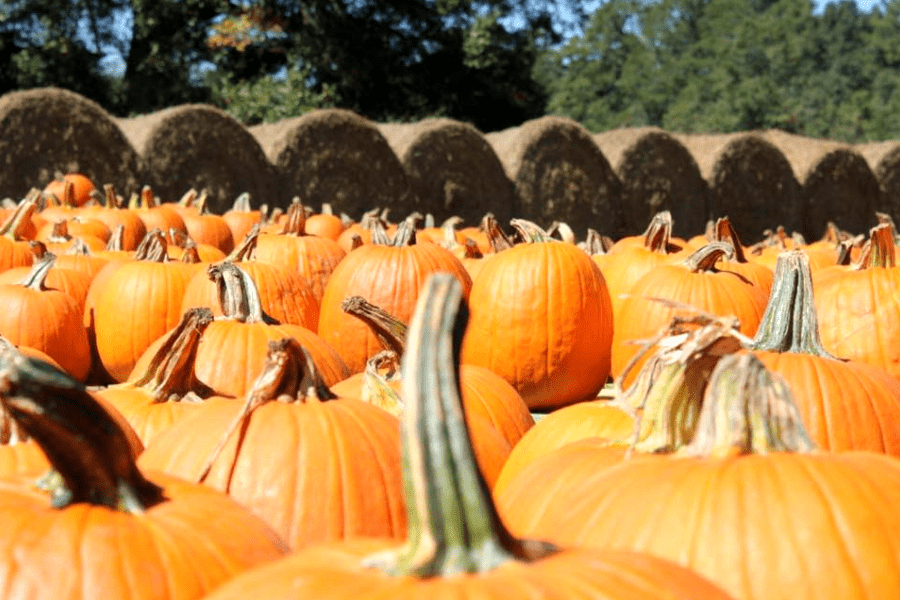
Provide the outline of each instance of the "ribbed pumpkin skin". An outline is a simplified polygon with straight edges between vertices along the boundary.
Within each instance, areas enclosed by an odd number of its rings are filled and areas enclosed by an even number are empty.
[[[866,450],[900,456],[900,381],[894,379],[880,369],[862,363],[841,361],[799,353],[757,352],[756,354],[768,369],[781,375],[791,389],[805,427],[819,449],[833,451]]]
[[[286,403],[275,401],[262,405],[252,413],[242,433],[240,450],[236,457],[238,435],[232,435],[212,469],[205,484],[224,491],[267,521],[295,549],[314,543],[357,536],[379,536],[401,538],[407,533],[400,472],[400,430],[397,418],[378,408],[350,398],[322,402]],[[203,405],[158,437],[139,459],[139,466],[196,481],[205,462],[240,409],[242,403],[217,402]]]
[[[420,290],[430,274],[442,271],[451,272],[463,285],[467,297],[472,282],[461,262],[447,250],[434,244],[426,243],[400,247],[393,247],[374,244],[365,245],[349,253],[337,266],[326,285],[321,303],[318,334],[338,352],[353,373],[364,371],[367,359],[384,348],[375,335],[362,320],[343,312],[341,305],[346,297],[358,295],[405,323],[411,319]]]
[[[61,291],[67,294],[75,300],[79,307],[78,314],[83,314],[87,296],[91,283],[92,277],[87,273],[54,265],[48,272],[45,283],[48,288]],[[18,283],[24,279],[30,271],[30,267],[17,267],[0,273],[0,284]]]
[[[134,261],[120,264],[102,283],[95,277],[94,284],[103,286],[97,290],[93,312],[97,350],[104,368],[116,382],[125,381],[138,360],[150,344],[174,327],[181,318],[181,305],[188,282],[197,270],[195,265],[180,263],[161,263],[146,261]],[[87,311],[91,310],[89,297]]]
[[[311,235],[289,235],[270,233],[261,233],[258,238],[257,245],[254,255],[258,261],[282,265],[296,270],[311,286],[316,298],[321,303],[326,285],[334,271],[343,260],[346,253],[337,243],[332,240]]]
[[[495,494],[501,494],[507,485],[523,470],[538,459],[565,445],[589,438],[600,438],[608,440],[627,440],[634,430],[634,421],[628,414],[604,401],[593,401],[579,403],[559,409],[545,416],[530,429],[514,447],[493,489]]]
[[[284,266],[252,261],[245,261],[238,264],[241,269],[246,272],[255,283],[260,296],[262,307],[266,314],[282,323],[304,326],[308,329],[315,331],[318,323],[319,305],[310,285],[295,271]],[[182,304],[182,313],[191,308],[204,306],[210,308],[215,316],[222,316],[222,310],[218,297],[215,283],[211,281],[205,271],[201,271],[194,275],[188,284]]]
[[[209,324],[202,337],[196,354],[195,371],[198,380],[214,389],[220,395],[240,397],[246,394],[262,370],[268,349],[268,343],[288,336],[297,339],[309,352],[326,385],[331,385],[349,376],[349,371],[337,352],[312,331],[296,325],[268,325],[260,323],[247,323],[219,320]]]
[[[900,296],[895,292],[900,286],[900,267],[888,268],[872,267],[856,271],[834,272],[820,278],[814,271],[813,282],[815,292],[814,301],[818,317],[820,338],[825,348],[836,357],[864,362],[882,368],[896,378],[900,378]]]
[[[0,333],[15,345],[33,347],[47,354],[72,376],[82,382],[86,379],[91,367],[91,356],[87,333],[82,323],[82,318],[77,301],[62,291],[50,289],[39,291],[15,284],[0,285]]]
[[[654,301],[648,298],[662,298],[676,301],[719,316],[731,315],[739,319],[741,333],[751,337],[755,334],[768,299],[764,291],[731,272],[692,272],[681,264],[667,264],[656,267],[646,274],[633,285],[629,298],[623,302],[620,313],[615,316],[615,330],[612,348],[612,373],[618,379],[629,362],[641,346],[629,342],[645,340],[655,337],[671,320],[676,314],[689,315],[689,311],[675,309],[663,303]],[[633,371],[632,376],[639,370],[640,361]]]
[[[50,467],[46,458],[39,446],[32,441],[28,441],[9,445],[0,445],[0,478],[7,478],[22,475],[36,478],[45,474]]]
[[[420,579],[409,577],[389,577],[376,569],[366,569],[359,564],[364,557],[396,547],[396,543],[385,540],[365,540],[361,539],[339,545],[330,544],[303,551],[236,578],[215,591],[205,600],[241,600],[252,597],[258,600],[323,600],[368,599],[503,600],[531,598],[545,600],[726,600],[730,597],[696,574],[660,559],[629,552],[587,552],[568,550],[537,562],[525,563],[512,561],[486,574]]]
[[[0,480],[0,526],[5,533],[0,538],[0,589],[4,590],[3,600],[31,600],[39,598],[82,600],[113,598],[124,600],[187,600],[200,598],[240,572],[284,555],[284,545],[262,521],[251,516],[243,507],[210,489],[164,477],[153,477],[154,481],[164,485],[167,500],[141,515],[133,515],[87,504],[72,505],[63,510],[51,509],[47,495],[33,492],[33,477],[18,481]],[[210,521],[216,524],[211,528],[205,527]]]
[[[613,318],[609,294],[602,274],[588,256],[575,246],[561,242],[519,244],[497,254],[487,261],[473,283],[469,299],[470,317],[462,349],[462,363],[485,367],[501,376],[516,389],[530,409],[553,408],[594,397],[606,381],[609,373]]]
[[[554,484],[544,487],[539,494],[509,487],[498,500],[500,513],[515,534],[547,539],[561,544],[640,551],[666,558],[697,571],[740,600],[821,600],[890,599],[900,597],[900,463],[894,458],[869,452],[823,453],[809,454],[778,453],[714,459],[640,455],[605,469],[579,470],[578,478],[560,461]]]

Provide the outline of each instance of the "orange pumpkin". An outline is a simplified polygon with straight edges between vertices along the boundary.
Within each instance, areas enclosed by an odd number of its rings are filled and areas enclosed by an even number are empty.
[[[73,206],[82,206],[88,203],[92,197],[92,193],[96,188],[94,182],[88,177],[80,173],[71,172],[66,174],[58,173],[52,182],[47,184],[42,192],[46,195],[53,195],[61,204],[66,196],[66,188],[67,184],[71,184],[71,191],[69,195],[70,200]]]
[[[50,494],[35,487],[32,478],[0,478],[0,530],[0,577],[10,598],[67,598],[73,600],[108,598],[154,599],[199,599],[241,571],[279,557],[287,551],[284,543],[268,526],[220,492],[164,476],[142,473],[136,466],[126,436],[113,418],[78,382],[46,363],[6,350],[0,358],[0,404],[15,421],[42,448],[59,477],[47,481]],[[66,565],[61,568],[23,568],[27,565]],[[216,520],[216,527],[206,527],[210,520]]]

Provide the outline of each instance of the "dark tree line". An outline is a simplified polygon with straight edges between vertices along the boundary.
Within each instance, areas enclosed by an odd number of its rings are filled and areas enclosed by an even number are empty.
[[[729,131],[768,127],[853,141],[900,137],[900,0],[886,0],[866,13],[849,0],[828,5],[822,14],[814,14],[811,0],[605,0],[592,15],[581,14],[577,0],[408,0],[400,3],[383,0],[13,0],[0,5],[0,92],[54,84],[88,96],[119,116],[142,113],[185,102],[213,102],[249,123],[295,115],[318,106],[341,106],[376,120],[410,120],[437,115],[469,121],[486,131],[504,128],[550,112],[570,116],[596,132],[624,125],[658,125],[677,131]],[[121,57],[125,72],[113,75],[108,70],[110,53]],[[564,41],[564,32],[579,31]]]

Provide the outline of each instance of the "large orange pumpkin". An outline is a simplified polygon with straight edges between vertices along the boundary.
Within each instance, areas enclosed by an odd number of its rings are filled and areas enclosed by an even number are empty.
[[[549,409],[594,398],[606,382],[609,372],[613,319],[609,295],[603,275],[590,258],[574,245],[551,239],[534,224],[514,219],[513,223],[528,241],[496,254],[483,266],[472,286],[470,323],[462,350],[462,363],[483,366],[502,376],[516,389],[531,409]]]
[[[105,598],[198,599],[246,568],[283,556],[286,546],[268,526],[226,496],[209,488],[138,471],[126,437],[116,422],[80,384],[48,364],[7,350],[0,358],[0,403],[24,431],[40,444],[58,475],[47,482],[51,494],[35,488],[32,479],[0,478],[0,531],[0,579],[4,598],[67,598],[73,600]]]

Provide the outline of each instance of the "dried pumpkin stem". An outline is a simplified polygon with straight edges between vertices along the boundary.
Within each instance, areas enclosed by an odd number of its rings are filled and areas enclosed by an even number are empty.
[[[716,272],[715,264],[723,258],[730,259],[734,258],[734,247],[729,243],[716,241],[708,243],[693,253],[684,260],[682,264],[688,268],[691,272]]]
[[[31,219],[37,209],[37,197],[27,197],[17,205],[16,209],[7,219],[0,228],[0,235],[17,241],[24,239],[24,228]]]
[[[50,364],[27,356],[9,347],[0,350],[0,404],[16,422],[40,447],[59,476],[60,486],[53,490],[53,505],[59,508],[76,503],[101,505],[132,513],[142,512],[164,500],[162,489],[145,478],[137,468],[134,455],[124,432],[109,413],[87,391],[84,385]]]
[[[670,242],[672,234],[673,224],[673,219],[670,211],[662,211],[655,214],[643,236],[643,241],[644,247],[654,252],[666,254],[681,249]]]
[[[733,225],[728,217],[720,217],[715,224],[714,240],[720,242],[725,242],[731,244],[733,251],[732,261],[739,263],[747,263],[748,261],[745,255],[742,243]]]
[[[408,541],[402,548],[366,558],[364,564],[378,567],[390,574],[424,577],[487,572],[511,560],[528,560],[546,556],[556,550],[551,544],[515,540],[504,527],[493,504],[490,491],[479,471],[466,423],[458,382],[459,352],[467,317],[461,286],[450,274],[437,274],[428,279],[420,296],[410,328],[409,344],[402,363],[405,405],[402,435],[405,496],[409,527]]]
[[[823,357],[836,358],[825,349],[819,336],[817,316],[813,299],[813,287],[808,255],[802,250],[791,250],[778,255],[772,288],[767,306],[752,344],[753,349],[810,354]]]
[[[808,452],[814,450],[815,446],[805,429],[790,390],[782,378],[768,371],[759,359],[750,352],[722,357],[712,374],[704,398],[695,436],[681,453],[693,456],[723,456],[780,452]]]
[[[402,356],[404,351],[404,345],[407,334],[407,326],[392,315],[375,305],[370,303],[361,296],[351,296],[344,300],[341,307],[343,311],[358,318],[368,325],[382,344],[387,348],[395,352],[398,356]]]
[[[559,240],[554,240],[549,234],[533,222],[521,219],[513,219],[509,222],[525,243],[544,243]]]
[[[168,261],[168,243],[165,235],[162,230],[158,228],[154,228],[145,235],[135,251],[133,259],[151,262],[158,262],[160,263]]]
[[[198,482],[203,483],[209,475],[216,461],[235,432],[242,429],[246,421],[257,408],[271,401],[290,402],[322,402],[337,398],[326,385],[312,358],[295,338],[284,338],[276,341],[270,341],[266,361],[262,371],[247,394],[241,410],[228,426],[216,447],[208,458],[200,472]],[[224,490],[229,490],[231,481],[230,476]]]
[[[243,192],[237,196],[232,206],[231,210],[238,212],[252,212],[252,209],[250,201],[250,192]]]
[[[258,222],[253,225],[244,238],[225,259],[227,262],[238,262],[250,260],[256,248],[261,228],[261,224]]]
[[[874,267],[893,268],[896,262],[896,253],[894,239],[894,230],[890,223],[882,223],[871,229],[869,242],[870,248],[865,267],[870,268]]]
[[[290,206],[287,211],[287,216],[281,233],[282,235],[303,236],[307,235],[305,229],[306,225],[307,215],[305,208],[301,203],[299,197],[294,197]]]
[[[42,291],[47,289],[45,283],[48,274],[55,264],[56,260],[56,255],[50,252],[46,252],[33,263],[29,272],[19,284],[33,290]]]
[[[191,393],[191,398],[198,397],[202,398],[212,395],[212,390],[197,380],[194,373],[194,363],[201,336],[213,318],[211,310],[204,307],[188,309],[178,324],[153,356],[146,370],[131,381],[127,385],[144,388],[156,402],[178,401]]]
[[[495,218],[489,214],[482,219],[481,227],[487,237],[489,245],[494,253],[497,253],[507,249],[511,248],[515,245],[510,238],[503,232]]]
[[[245,323],[257,323],[278,324],[277,320],[266,314],[263,309],[257,286],[247,272],[242,269],[232,262],[227,261],[210,265],[207,270],[208,276],[216,285],[218,299],[225,318]]]

